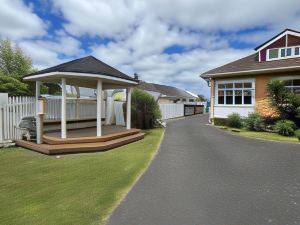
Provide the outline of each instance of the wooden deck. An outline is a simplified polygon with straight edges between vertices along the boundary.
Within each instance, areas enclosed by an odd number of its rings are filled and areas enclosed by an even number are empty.
[[[46,133],[43,137],[43,144],[35,144],[37,143],[21,140],[16,140],[16,145],[49,155],[56,154],[76,153],[83,152],[87,152],[104,151],[130,143],[144,138],[144,134],[138,129],[133,129],[127,130],[123,127],[114,126],[110,126],[103,130],[104,135],[100,137],[96,137],[96,128],[86,128],[82,129],[70,130],[67,133],[68,138],[62,139],[59,137],[60,133],[56,132]]]

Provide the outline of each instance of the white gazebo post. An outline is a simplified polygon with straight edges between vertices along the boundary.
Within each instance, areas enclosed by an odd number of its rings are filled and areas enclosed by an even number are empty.
[[[101,136],[102,134],[102,117],[101,113],[102,109],[102,102],[101,98],[102,92],[102,81],[100,78],[97,82],[97,94],[96,92],[97,96],[97,136]]]
[[[41,144],[42,142],[41,126],[41,122],[39,114],[38,115],[39,109],[39,101],[40,91],[41,81],[36,81],[36,104],[35,102],[36,106],[36,138],[37,144]]]
[[[61,138],[65,138],[67,137],[66,132],[67,132],[66,125],[66,78],[62,78],[61,83],[62,87],[60,88],[62,88],[62,92],[61,107]]]
[[[130,87],[128,87],[126,93],[126,99],[127,105],[126,110],[127,108],[126,119],[126,129],[129,129],[127,130],[131,129],[131,96],[132,88]]]

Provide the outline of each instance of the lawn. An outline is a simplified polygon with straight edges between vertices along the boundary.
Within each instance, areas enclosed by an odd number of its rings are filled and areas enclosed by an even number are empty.
[[[105,152],[67,155],[64,155],[59,158],[44,155],[20,148],[12,148],[0,150],[0,175],[1,179],[0,186],[0,224],[11,225],[22,225],[26,224],[35,225],[85,225],[104,224],[109,215],[130,189],[140,175],[144,172],[158,148],[163,133],[163,129],[154,129],[146,132],[145,139],[140,141]]]
[[[276,133],[264,132],[257,132],[253,131],[241,130],[242,131],[236,134],[238,134],[242,136],[254,138],[269,140],[277,141],[290,142],[299,142],[298,139],[294,136],[291,137],[285,136],[280,135]]]

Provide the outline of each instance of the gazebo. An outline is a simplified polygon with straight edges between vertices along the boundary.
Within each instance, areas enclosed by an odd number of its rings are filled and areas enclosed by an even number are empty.
[[[138,81],[131,77],[106,64],[92,56],[82,58],[71,61],[49,68],[27,75],[22,78],[26,81],[32,81],[36,83],[36,121],[37,139],[36,143],[20,140],[15,144],[48,154],[53,154],[73,152],[80,152],[105,150],[141,139],[145,135],[136,129],[131,129],[131,97],[132,87],[138,84]],[[66,111],[66,101],[67,97],[66,85],[96,89],[97,108],[96,119],[96,135],[92,136],[77,137],[68,137]],[[47,83],[56,83],[61,85],[61,126],[60,137],[47,137],[43,135],[43,121],[39,115],[41,108],[41,103],[39,105],[40,89],[42,82]],[[101,102],[103,98],[102,91],[108,89],[126,89],[126,131],[116,132],[117,133],[103,135],[102,128]]]

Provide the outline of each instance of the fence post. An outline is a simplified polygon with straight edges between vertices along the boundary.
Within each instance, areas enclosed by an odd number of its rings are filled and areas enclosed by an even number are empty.
[[[4,119],[3,117],[4,113],[3,115],[4,106],[8,104],[8,93],[0,93],[0,143],[4,141]]]
[[[4,136],[3,138],[4,133],[3,130],[4,130],[3,121],[3,109],[0,105],[0,142],[1,144],[4,140]]]

